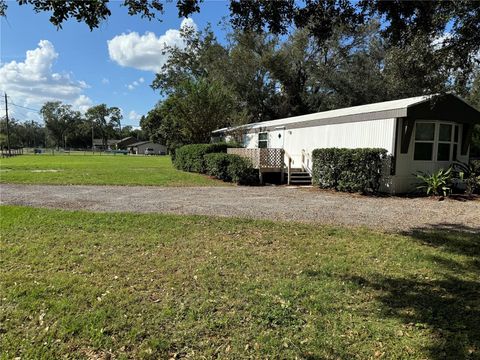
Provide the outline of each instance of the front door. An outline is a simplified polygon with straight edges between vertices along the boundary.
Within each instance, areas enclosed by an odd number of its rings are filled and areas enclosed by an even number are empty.
[[[279,128],[273,130],[269,132],[269,140],[268,147],[271,148],[279,148],[283,149],[284,147],[284,140],[285,128]]]

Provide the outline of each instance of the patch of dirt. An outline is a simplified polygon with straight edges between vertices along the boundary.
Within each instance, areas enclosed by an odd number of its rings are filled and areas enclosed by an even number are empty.
[[[54,173],[62,171],[63,170],[49,169],[46,169],[42,170],[31,170],[31,172],[36,173]]]

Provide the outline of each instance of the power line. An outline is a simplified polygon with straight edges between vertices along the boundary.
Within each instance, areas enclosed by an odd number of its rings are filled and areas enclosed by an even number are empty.
[[[37,112],[41,111],[39,109],[35,109],[19,105],[18,105],[14,103],[10,102],[9,104],[17,107],[33,111]]]
[[[27,118],[31,118],[32,116],[27,113],[27,112],[23,110],[19,111],[20,110],[16,110],[13,112],[13,116],[17,121],[18,119],[18,117]]]

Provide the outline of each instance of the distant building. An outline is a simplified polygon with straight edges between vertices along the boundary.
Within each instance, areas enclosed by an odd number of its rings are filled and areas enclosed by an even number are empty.
[[[121,150],[127,149],[129,145],[136,143],[137,143],[140,141],[136,138],[131,136],[130,137],[126,137],[122,139],[117,142],[116,147],[118,149],[123,149]]]
[[[107,141],[107,148],[105,148],[103,141],[103,139],[94,139],[93,142],[93,150],[101,151],[108,150],[116,149],[117,143],[120,141],[118,140],[112,139]]]
[[[164,145],[150,141],[140,141],[142,142],[138,142],[128,145],[127,148],[131,154],[137,154],[158,155],[166,155],[167,153],[167,147]]]

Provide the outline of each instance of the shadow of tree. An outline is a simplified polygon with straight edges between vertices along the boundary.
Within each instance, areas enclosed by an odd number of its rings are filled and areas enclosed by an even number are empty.
[[[353,282],[359,286],[375,290],[382,305],[382,316],[400,318],[407,328],[426,328],[432,333],[434,345],[427,349],[430,359],[480,359],[480,260],[480,229],[450,224],[439,224],[430,228],[417,228],[403,234],[428,246],[432,246],[440,250],[440,254],[429,257],[435,262],[440,273],[437,279],[421,278],[393,278],[378,274],[371,277],[351,276],[343,279]],[[461,262],[451,258],[451,254],[462,255]]]
[[[413,238],[419,241],[425,245],[441,248],[445,251],[457,254],[474,257],[480,256],[480,227],[472,227],[459,224],[445,223],[441,223],[423,228],[414,228],[408,231],[403,232],[402,234]]]

